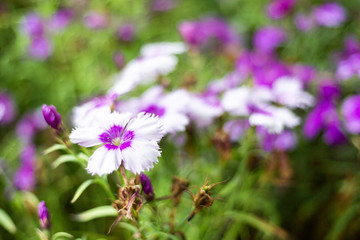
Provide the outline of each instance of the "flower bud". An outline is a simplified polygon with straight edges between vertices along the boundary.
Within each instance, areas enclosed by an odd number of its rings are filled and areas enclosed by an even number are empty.
[[[49,106],[44,104],[42,108],[42,111],[44,118],[48,125],[55,129],[58,129],[61,124],[61,115],[57,112],[56,108],[53,105]]]
[[[140,179],[142,187],[145,197],[146,200],[148,201],[152,201],[154,198],[153,185],[152,187],[151,181],[149,177],[143,173],[140,174]]]
[[[41,201],[38,206],[38,213],[42,229],[50,229],[51,226],[50,215],[46,206],[45,202],[43,201]]]

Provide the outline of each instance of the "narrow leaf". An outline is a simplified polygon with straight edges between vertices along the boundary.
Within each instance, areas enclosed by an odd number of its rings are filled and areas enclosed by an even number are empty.
[[[93,219],[105,217],[114,217],[118,215],[117,211],[111,206],[109,205],[107,206],[102,206],[94,208],[78,214],[73,215],[73,219],[76,221],[83,222],[89,221]]]
[[[74,239],[74,236],[68,233],[64,232],[59,232],[57,233],[56,233],[53,235],[51,239],[54,240],[59,240],[70,239]]]
[[[66,146],[62,144],[56,144],[50,147],[45,150],[44,149],[43,155],[46,155],[52,152],[63,149],[66,149]]]
[[[86,189],[89,186],[96,181],[93,180],[95,179],[92,179],[88,180],[82,183],[76,191],[73,198],[72,197],[71,203],[74,203],[81,195]]]
[[[17,231],[16,227],[14,223],[8,214],[2,209],[0,209],[0,225],[4,227],[7,231],[13,234]]]
[[[84,168],[85,166],[82,161],[75,157],[75,156],[67,154],[68,155],[63,155],[56,159],[52,164],[53,168],[56,168],[62,164],[68,162],[74,162],[79,164],[83,166]]]

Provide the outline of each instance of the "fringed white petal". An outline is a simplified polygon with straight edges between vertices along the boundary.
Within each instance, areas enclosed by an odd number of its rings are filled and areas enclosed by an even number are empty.
[[[157,116],[153,114],[143,113],[144,112],[140,113],[128,123],[127,127],[127,131],[128,130],[134,131],[135,136],[134,138],[139,140],[158,141],[162,138],[165,132],[164,133],[163,127]]]
[[[102,129],[108,129],[115,125],[123,127],[125,127],[127,123],[128,123],[132,116],[132,113],[123,113],[113,112],[113,113],[103,116],[102,117],[99,124],[100,125]]]
[[[251,91],[248,87],[240,87],[238,88],[229,90],[224,93],[221,103],[225,111],[229,112],[234,115],[241,116],[245,116],[249,114],[248,108],[248,104],[250,99]]]
[[[137,174],[150,169],[155,165],[153,164],[158,162],[158,158],[161,155],[159,149],[157,142],[153,141],[146,141],[136,140],[131,143],[131,147],[129,147],[123,150],[122,151],[123,160],[125,169],[129,170],[135,174]]]
[[[102,142],[99,137],[99,136],[103,131],[102,129],[93,127],[91,128],[79,127],[81,128],[74,128],[69,137],[71,141],[72,142],[80,145],[84,147],[90,147],[98,145],[102,143]]]
[[[116,170],[120,167],[122,160],[121,151],[118,149],[109,149],[104,146],[102,146],[96,150],[90,158],[88,163],[87,170],[90,174],[94,175],[96,174],[100,176],[106,174],[108,174]]]

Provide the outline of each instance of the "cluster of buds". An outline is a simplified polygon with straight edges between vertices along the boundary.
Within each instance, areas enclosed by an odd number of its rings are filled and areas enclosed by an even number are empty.
[[[141,194],[140,180],[138,176],[136,178],[132,178],[126,182],[125,186],[119,188],[118,195],[118,199],[113,202],[112,205],[117,211],[119,215],[109,229],[108,234],[109,234],[115,225],[124,217],[128,219],[133,220],[138,217],[138,213],[143,205],[143,198]]]

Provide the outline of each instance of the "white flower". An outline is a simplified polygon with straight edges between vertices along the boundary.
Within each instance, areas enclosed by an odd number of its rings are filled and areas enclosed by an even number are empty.
[[[282,77],[277,79],[273,85],[273,92],[278,103],[282,104],[291,108],[305,108],[314,105],[314,100],[313,96],[306,92],[302,89],[302,85],[300,80],[296,78],[286,77]]]
[[[101,145],[93,154],[90,158],[87,167],[87,171],[93,175],[97,174],[99,175],[108,174],[118,169],[123,164],[125,168],[136,174],[149,169],[153,167],[153,164],[158,162],[158,158],[161,154],[159,148],[158,143],[164,134],[160,123],[157,117],[151,114],[141,113],[133,117],[131,113],[117,113],[115,112],[97,119],[97,125],[90,127],[83,127],[75,128],[70,135],[71,141],[85,147],[89,147]]]
[[[189,119],[185,112],[188,101],[188,96],[185,90],[178,90],[165,94],[162,87],[158,86],[154,86],[148,90],[139,98],[132,99],[120,106],[120,111],[143,112],[151,113],[157,115],[163,124],[164,130],[167,133],[174,133],[184,131],[186,126],[189,122]]]
[[[114,94],[121,95],[130,91],[134,89],[137,85],[149,84],[157,80],[158,76],[164,76],[175,70],[178,60],[175,54],[179,54],[185,52],[188,48],[182,43],[176,42],[178,43],[154,43],[146,45],[141,49],[141,56],[129,62],[125,67],[122,72],[114,77],[115,84],[113,88],[110,89],[109,93]]]
[[[284,127],[292,128],[300,124],[300,119],[293,112],[288,109],[284,107],[276,107],[268,105],[250,115],[249,120],[250,125],[261,126],[267,129],[271,133],[280,133],[286,128]]]

